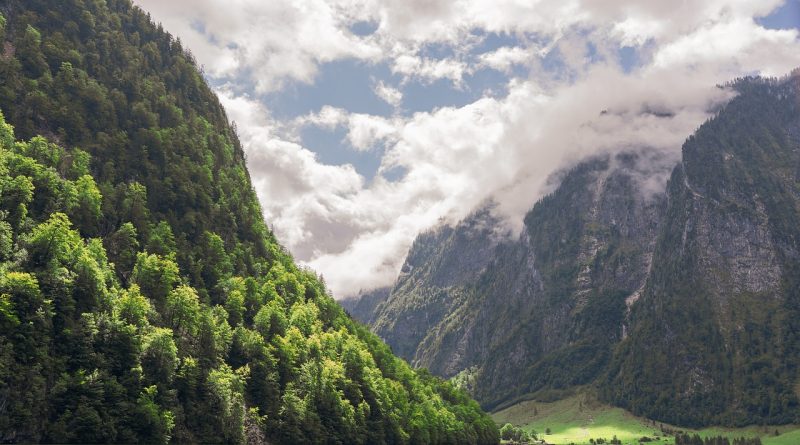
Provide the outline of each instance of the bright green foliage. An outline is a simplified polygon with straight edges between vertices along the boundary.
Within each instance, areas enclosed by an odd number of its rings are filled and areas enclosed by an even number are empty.
[[[118,189],[118,198],[120,207],[119,212],[119,219],[122,221],[127,221],[131,222],[139,233],[146,233],[149,227],[151,216],[147,201],[147,188],[143,185],[137,182],[131,182],[133,183],[120,185]]]
[[[30,178],[26,176],[18,176],[14,177],[6,177],[4,181],[0,182],[0,208],[8,213],[8,222],[15,227],[22,223],[27,215],[27,206],[32,199],[34,187]]]
[[[229,315],[229,324],[232,326],[237,326],[243,322],[245,313],[245,283],[243,279],[239,277],[234,277],[226,281],[221,287],[224,289],[225,301],[224,307]]]
[[[28,262],[33,267],[52,267],[71,262],[82,244],[79,234],[71,228],[72,224],[66,215],[62,213],[55,213],[47,221],[35,227],[31,233],[25,237],[25,242],[28,252]]]
[[[16,50],[12,57],[0,57],[0,107],[24,142],[16,141],[11,126],[0,120],[0,442],[243,443],[252,434],[271,443],[496,443],[499,439],[495,424],[461,392],[397,359],[385,344],[347,316],[311,272],[299,270],[266,227],[244,163],[244,153],[218,101],[179,42],[172,38],[127,0],[83,1],[9,0],[3,31]]]
[[[70,210],[70,214],[71,218],[81,230],[82,233],[91,235],[97,232],[97,225],[101,216],[101,208],[102,196],[95,183],[93,178],[88,175],[84,175],[75,180],[75,202]]]
[[[100,264],[89,249],[81,249],[80,254],[76,258],[72,266],[72,271],[75,273],[72,279],[73,293],[77,313],[91,312],[97,308],[106,301],[108,292],[107,287],[106,276]]]
[[[213,303],[222,303],[223,301],[221,293],[217,286],[224,279],[230,277],[233,271],[232,265],[230,259],[225,250],[224,242],[219,235],[211,232],[205,232],[200,241],[202,248],[198,262],[200,269],[200,278],[206,289],[213,289]]]
[[[529,443],[532,439],[528,432],[519,427],[516,427],[509,423],[505,423],[500,429],[500,435],[501,439],[511,441],[515,443]]]
[[[282,303],[282,299],[278,298],[261,307],[254,319],[254,325],[257,331],[266,339],[271,339],[278,335],[284,335],[288,324],[285,307]]]
[[[66,176],[70,178],[77,178],[87,176],[91,179],[92,183],[94,183],[93,179],[90,175],[90,165],[91,157],[89,153],[76,147],[68,155],[69,165],[66,171]]]
[[[143,442],[154,443],[168,443],[171,437],[171,432],[175,425],[174,416],[171,411],[162,409],[157,402],[158,389],[155,385],[144,388],[138,400],[136,412],[141,431],[146,434],[142,435]]]
[[[42,296],[37,279],[32,274],[21,272],[8,272],[0,276],[0,292],[4,330],[0,336],[0,391],[7,403],[6,412],[14,413],[14,417],[4,415],[0,417],[0,431],[10,431],[22,423],[41,427],[47,408],[45,399],[46,391],[46,380],[44,372],[48,363],[47,332],[51,327],[52,319],[52,305]]]
[[[297,302],[290,308],[289,317],[289,322],[290,326],[297,327],[303,335],[308,336],[319,331],[321,327],[319,324],[319,309],[312,303],[303,303]]]
[[[152,384],[162,384],[164,388],[168,388],[173,379],[178,362],[177,352],[177,348],[173,338],[173,334],[172,330],[165,328],[156,328],[144,338],[144,342],[142,356],[141,360],[146,380]]]
[[[152,317],[152,308],[148,299],[141,294],[138,285],[132,285],[129,289],[121,291],[121,295],[115,300],[115,315],[122,321],[140,328],[146,327],[149,321]]]
[[[11,225],[5,221],[0,221],[0,262],[9,260],[13,250],[13,233]]]
[[[178,267],[173,260],[154,254],[148,254],[143,252],[138,254],[132,277],[132,281],[138,285],[144,294],[155,301],[158,305],[162,304],[167,295],[180,280],[179,271]]]
[[[118,276],[124,285],[127,282],[133,271],[139,249],[139,244],[136,230],[132,223],[126,222],[120,226],[118,230],[103,239],[108,252],[110,261],[114,264]]]
[[[151,228],[149,232],[149,237],[145,249],[146,251],[164,256],[174,256],[176,253],[176,242],[170,224],[164,221],[160,221],[159,223]]]
[[[165,321],[175,332],[184,337],[192,337],[196,335],[199,327],[200,307],[199,299],[195,290],[188,286],[182,285],[170,292],[167,297],[164,312]]]
[[[21,153],[34,159],[44,166],[56,169],[61,164],[61,160],[64,155],[64,150],[56,144],[51,143],[42,136],[34,136],[29,142],[18,147]]]
[[[208,389],[213,401],[212,406],[220,411],[222,428],[221,435],[226,443],[244,442],[244,423],[245,403],[244,399],[245,379],[248,373],[247,368],[242,368],[239,372],[235,372],[228,366],[223,364],[219,369],[211,370],[208,377]]]

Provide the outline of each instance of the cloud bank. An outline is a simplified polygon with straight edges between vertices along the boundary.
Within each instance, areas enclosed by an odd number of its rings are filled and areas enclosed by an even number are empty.
[[[800,64],[800,44],[797,30],[766,29],[756,21],[782,5],[779,0],[753,1],[549,1],[295,0],[255,1],[189,0],[173,1],[139,0],[135,1],[186,43],[214,82],[231,119],[236,121],[248,158],[249,168],[268,223],[298,260],[322,273],[337,298],[392,283],[413,239],[421,231],[443,222],[455,223],[487,199],[495,199],[498,211],[519,227],[522,215],[552,186],[546,180],[554,172],[593,154],[645,147],[677,158],[682,142],[732,93],[715,85],[747,74],[783,75]],[[385,115],[351,111],[345,107],[324,106],[301,115],[277,118],[281,110],[271,109],[264,95],[315,82],[323,65],[338,60],[355,60],[376,76],[367,89],[393,110]],[[380,157],[375,177],[367,178],[349,164],[329,165],[304,144],[303,131],[310,129],[329,132],[350,150]],[[444,82],[453,94],[476,88],[472,82],[479,75],[491,76],[490,86],[469,103],[407,112],[409,87]]]

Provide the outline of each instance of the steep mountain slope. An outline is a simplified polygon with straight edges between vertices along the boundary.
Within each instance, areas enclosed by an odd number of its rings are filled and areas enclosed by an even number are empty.
[[[11,125],[0,115],[0,442],[152,443],[173,441],[219,443],[498,443],[496,425],[465,394],[396,358],[379,339],[344,314],[312,272],[298,269],[265,226],[245,165],[243,152],[221,106],[183,47],[127,0],[83,1],[8,0],[0,3],[0,107]]]
[[[563,175],[558,188],[529,211],[520,239],[512,240],[487,208],[478,212],[453,228],[443,227],[422,236],[413,245],[399,280],[386,301],[378,306],[371,325],[392,347],[394,351],[439,375],[450,377],[462,372],[460,378],[483,405],[490,408],[517,395],[545,388],[559,388],[592,381],[610,358],[612,347],[622,338],[627,307],[625,302],[643,286],[658,225],[665,205],[664,196],[640,189],[640,178],[669,172],[672,161],[642,152],[589,160]]]
[[[430,331],[464,304],[467,294],[458,284],[473,281],[485,268],[491,259],[498,244],[503,238],[503,233],[497,233],[498,223],[487,207],[470,216],[455,227],[444,226],[433,231],[421,234],[415,241],[408,255],[396,284],[388,299],[376,309],[378,314],[372,322],[375,333],[389,339],[389,343],[395,353],[410,360],[416,360],[415,353]],[[432,368],[435,373],[442,370]]]
[[[414,268],[400,278],[384,303],[374,303],[371,325],[397,352],[441,376],[456,376],[485,407],[492,408],[531,392],[544,390],[550,398],[560,390],[589,382],[599,386],[601,397],[641,415],[681,425],[789,423],[800,420],[800,248],[800,73],[781,79],[741,79],[727,86],[738,91],[738,95],[685,142],[678,167],[668,159],[653,159],[634,154],[584,162],[562,177],[557,190],[536,204],[526,218],[520,240],[491,243],[487,231],[462,246],[491,259],[472,270],[473,260],[463,262],[464,274],[456,281],[441,280],[434,267],[455,251],[449,243],[467,222],[421,237],[408,255]],[[672,171],[665,193],[648,193],[647,179]],[[448,260],[457,268],[463,252]]]
[[[377,306],[386,300],[391,290],[391,287],[384,287],[362,292],[355,297],[339,301],[342,306],[348,313],[352,317],[368,325],[373,322],[377,311]]]
[[[618,352],[605,387],[608,399],[635,412],[683,424],[727,423],[731,424],[796,422],[798,418],[798,370],[800,330],[800,245],[800,77],[796,75],[783,80],[744,79],[732,85],[740,94],[684,144],[682,162],[674,171],[667,187],[670,204],[655,251],[651,276],[633,315],[631,335]]]

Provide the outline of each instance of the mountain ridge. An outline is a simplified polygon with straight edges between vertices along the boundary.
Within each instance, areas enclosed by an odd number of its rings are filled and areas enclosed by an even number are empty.
[[[473,214],[454,228],[443,228],[418,238],[411,250],[405,269],[410,273],[401,276],[386,302],[378,305],[371,324],[376,333],[387,340],[394,350],[417,365],[428,367],[432,372],[449,377],[472,367],[483,368],[484,376],[479,376],[475,394],[502,394],[509,391],[510,380],[491,381],[490,373],[497,373],[497,366],[516,366],[518,373],[526,372],[530,357],[543,357],[561,347],[578,342],[577,338],[590,339],[586,334],[588,319],[577,324],[566,321],[565,313],[582,312],[593,284],[603,283],[625,290],[618,296],[607,296],[617,302],[613,338],[620,338],[625,308],[622,300],[641,287],[646,266],[640,268],[633,278],[623,283],[611,267],[632,268],[641,254],[625,259],[633,239],[632,232],[653,230],[652,222],[664,200],[659,196],[636,192],[630,202],[618,199],[620,188],[630,194],[634,191],[637,163],[644,165],[643,154],[632,153],[597,158],[583,163],[564,174],[559,188],[538,203],[525,219],[525,228],[518,239],[494,233],[499,222],[488,206]],[[438,279],[428,279],[426,267],[412,268],[415,256],[424,261],[426,251],[434,255],[427,260],[433,265],[466,257],[483,256],[480,267],[466,266],[467,284]],[[417,314],[434,324],[432,329],[419,329],[426,333],[413,353],[409,354],[408,347],[398,347],[398,334],[391,321],[405,318],[404,312],[391,312],[393,305]],[[405,302],[410,282],[414,286],[408,299],[415,301],[437,294],[455,308],[438,319],[432,314]],[[451,255],[453,240],[469,238],[469,226],[483,226],[483,239],[479,236],[471,242],[479,247],[469,254]],[[574,298],[565,304],[558,303],[554,286],[567,290]],[[593,260],[599,263],[608,276],[591,276],[587,268]],[[506,359],[490,364],[492,348],[506,348]],[[584,354],[589,350],[586,346],[574,345],[573,354]],[[444,238],[448,241],[441,249],[427,243]],[[618,262],[606,267],[598,252]],[[578,286],[559,278],[565,274],[582,283]],[[568,230],[560,239],[553,241],[550,234]],[[592,214],[588,221],[577,220],[577,214]],[[488,401],[479,397],[487,408],[503,400]],[[550,256],[533,254],[534,250],[551,251]],[[536,307],[549,307],[553,311],[547,315]],[[496,378],[507,379],[508,375],[500,372]],[[468,249],[470,245],[461,245],[456,250]],[[478,355],[483,362],[469,359]],[[652,246],[638,246],[640,250]]]
[[[521,237],[504,246],[480,277],[440,288],[441,292],[461,296],[446,303],[454,306],[428,328],[417,348],[396,348],[401,355],[439,375],[465,382],[472,393],[487,410],[531,391],[559,391],[583,384],[597,385],[603,398],[640,415],[672,423],[698,426],[711,424],[790,423],[798,419],[794,350],[797,344],[792,314],[796,313],[796,248],[798,137],[798,72],[781,79],[742,78],[725,86],[738,94],[685,141],[680,160],[668,156],[649,160],[647,150],[584,161],[562,175],[560,187],[539,201],[527,215]],[[376,303],[370,326],[395,349],[397,336],[381,319],[392,320],[427,303],[403,304],[426,296],[396,285],[388,297],[400,311]],[[640,180],[655,176],[670,178],[662,192],[655,192]],[[445,252],[446,246],[427,245],[427,252]],[[432,288],[439,278],[420,277],[422,281]],[[608,169],[609,161],[628,168]]]

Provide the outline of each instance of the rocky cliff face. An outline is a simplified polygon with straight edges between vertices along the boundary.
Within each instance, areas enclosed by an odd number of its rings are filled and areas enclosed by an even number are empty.
[[[362,292],[353,298],[338,301],[341,305],[351,317],[369,325],[373,322],[377,313],[377,307],[387,299],[393,287],[384,287]]]
[[[588,383],[597,384],[603,398],[642,415],[683,425],[777,423],[798,422],[800,401],[800,117],[800,74],[781,79],[742,79],[727,85],[739,94],[685,142],[680,160],[649,155],[647,150],[584,162],[559,178],[560,186],[534,206],[518,239],[488,237],[492,230],[470,231],[471,220],[421,236],[409,254],[408,266],[384,302],[373,312],[372,327],[402,355],[442,376],[457,376],[487,409],[531,392],[557,390]],[[666,187],[647,186],[672,173]]]
[[[463,372],[469,374],[474,395],[488,408],[514,396],[551,386],[560,387],[591,382],[609,359],[612,348],[624,335],[628,302],[634,301],[643,285],[650,263],[656,232],[665,207],[664,194],[641,188],[642,178],[667,174],[675,162],[644,151],[594,159],[564,173],[557,190],[537,204],[526,217],[524,229],[516,240],[500,229],[501,225],[488,208],[475,213],[455,227],[443,227],[421,236],[411,249],[401,275],[385,302],[378,304],[372,316],[363,316],[397,353],[435,373],[450,377]]]
[[[675,168],[668,186],[669,206],[654,254],[652,270],[639,304],[633,309],[631,337],[621,345],[604,386],[608,398],[636,412],[683,424],[731,423],[783,423],[797,420],[798,306],[800,219],[800,148],[798,102],[798,80],[796,76],[782,81],[745,79],[733,85],[741,94],[684,144],[682,163]]]
[[[499,222],[487,207],[472,214],[455,227],[443,226],[419,236],[411,248],[395,285],[384,302],[377,306],[370,323],[376,333],[386,339],[395,353],[419,365],[431,366],[415,357],[418,347],[448,316],[459,309],[468,298],[469,292],[463,285],[475,281],[491,261],[498,246],[505,239]]]

